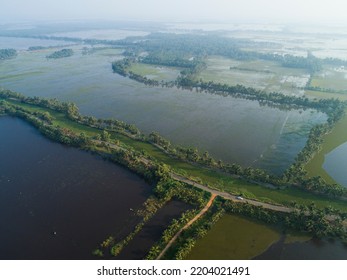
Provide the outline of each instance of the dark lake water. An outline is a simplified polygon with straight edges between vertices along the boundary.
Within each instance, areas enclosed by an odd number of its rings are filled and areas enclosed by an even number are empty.
[[[0,259],[87,259],[92,258],[91,253],[105,238],[112,234],[119,235],[127,235],[137,222],[137,218],[129,208],[138,209],[151,193],[151,187],[137,176],[123,168],[88,153],[51,142],[42,136],[28,124],[21,120],[8,117],[0,117]]]
[[[111,62],[122,57],[120,50],[110,50],[83,56],[81,52],[82,46],[73,46],[75,53],[72,57],[54,60],[46,60],[46,56],[54,51],[53,49],[36,52],[21,52],[17,58],[0,62],[0,86],[31,96],[50,97],[71,101],[77,104],[83,114],[106,118],[113,117],[136,125],[145,133],[157,131],[175,144],[198,147],[202,152],[206,150],[216,158],[228,162],[234,162],[247,166],[251,165],[265,169],[275,173],[281,173],[293,162],[296,155],[304,147],[309,130],[316,124],[326,121],[326,115],[312,110],[301,111],[297,110],[286,111],[266,106],[260,106],[258,102],[235,98],[220,96],[173,88],[150,87],[112,73]]]
[[[325,160],[323,166],[323,167],[327,172],[335,181],[344,186],[347,187],[347,178],[346,174],[347,168],[347,143],[344,143],[329,153],[329,154],[325,155]]]

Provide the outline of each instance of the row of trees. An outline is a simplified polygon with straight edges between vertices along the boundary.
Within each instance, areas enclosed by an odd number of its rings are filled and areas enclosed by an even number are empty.
[[[170,178],[168,166],[152,163],[149,164],[141,160],[141,153],[128,149],[113,149],[109,147],[108,153],[104,154],[107,158],[124,165],[146,178],[152,182],[158,182],[155,191],[155,200],[149,201],[146,207],[146,211],[142,212],[142,217],[151,217],[156,211],[161,204],[153,203],[156,201],[165,202],[175,197],[202,208],[208,198],[207,194],[192,187],[188,187],[184,184],[173,181]],[[331,236],[344,237],[344,233],[341,229],[341,220],[346,218],[337,211],[327,210],[320,210],[313,206],[306,208],[302,207],[292,213],[288,214],[275,212],[250,205],[226,201],[221,209],[225,209],[231,213],[236,213],[259,219],[269,223],[278,223],[282,221],[286,227],[307,231],[318,236]],[[32,111],[24,109],[24,107],[11,104],[1,99],[0,108],[2,112],[25,119],[37,127],[41,132],[55,140],[68,144],[95,151],[99,151],[91,139],[82,134],[78,135],[70,130],[53,125],[52,116],[47,112]],[[112,243],[111,251],[114,253],[119,252],[133,237],[136,233],[140,231],[143,225],[140,224],[128,238],[123,241]],[[189,237],[188,239],[184,239],[183,246],[175,252],[176,258],[183,258],[194,243],[195,238]],[[207,232],[207,228],[200,228],[195,235],[196,238]],[[325,215],[333,213],[337,218],[331,221],[326,220]],[[106,140],[107,136],[105,131],[100,133],[100,138]],[[5,91],[3,95],[17,96],[15,93],[11,94]],[[102,142],[100,145],[104,144],[107,148],[107,143]],[[100,254],[100,250],[95,252]],[[311,185],[318,185],[314,183]],[[144,219],[143,222],[148,221]]]
[[[322,111],[328,115],[328,120],[326,124],[314,126],[310,133],[305,147],[298,155],[295,162],[281,178],[269,174],[263,170],[249,168],[243,168],[237,164],[225,164],[212,158],[206,152],[201,156],[196,148],[184,148],[171,146],[170,142],[154,132],[149,135],[149,141],[160,147],[169,154],[178,158],[192,162],[222,169],[227,172],[232,174],[241,176],[248,180],[259,181],[265,183],[271,183],[275,185],[282,184],[289,184],[293,186],[298,186],[304,189],[318,193],[326,194],[330,196],[341,196],[346,194],[345,189],[337,184],[328,184],[321,178],[307,178],[306,174],[304,171],[304,166],[313,156],[319,149],[322,142],[322,137],[331,130],[335,123],[344,115],[345,103],[335,99],[322,99],[317,101],[302,97],[287,96],[279,93],[266,93],[262,91],[240,85],[232,86],[211,82],[195,81],[187,77],[180,76],[176,81],[176,85],[187,87],[195,87],[208,92],[223,95],[227,94],[259,101],[268,104],[279,104],[289,108],[313,108]]]
[[[289,213],[284,213],[271,210],[245,203],[237,203],[218,197],[213,206],[209,211],[189,228],[188,228],[168,251],[164,257],[170,259],[185,259],[189,254],[191,250],[195,245],[196,241],[206,235],[211,228],[219,219],[224,213],[235,214],[247,217],[283,228],[285,230],[295,230],[309,233],[311,235],[320,238],[328,237],[341,239],[346,242],[347,234],[342,222],[347,216],[347,214],[339,211],[330,207],[323,209],[319,209],[313,203],[308,206],[299,205],[293,203],[294,210]],[[155,259],[172,237],[182,225],[176,219],[167,230],[163,234],[161,240],[152,247],[146,259]]]
[[[245,61],[259,59],[273,61],[280,63],[283,67],[300,68],[306,69],[311,73],[321,70],[323,64],[347,65],[347,61],[332,58],[322,59],[315,57],[309,50],[306,57],[302,56],[296,56],[288,54],[283,55],[274,53],[262,53],[254,51],[245,51],[244,48],[254,48],[267,43],[256,42],[249,40],[230,38],[209,34],[202,35],[194,34],[179,34],[153,33],[140,40],[135,40],[131,38],[118,41],[118,44],[125,46],[130,54],[135,56],[143,52],[149,52],[149,63],[160,64],[161,60],[157,61],[158,54],[163,58],[180,58],[190,56],[202,58],[211,55],[218,55]],[[155,60],[150,57],[155,55]]]
[[[75,52],[71,49],[61,49],[63,50],[56,51],[51,54],[46,56],[47,59],[56,59],[68,57],[72,56],[74,53]]]
[[[305,147],[298,155],[294,164],[286,171],[282,177],[278,177],[267,173],[266,171],[249,167],[245,168],[237,164],[222,163],[222,161],[213,159],[207,152],[201,153],[195,148],[186,148],[178,146],[174,146],[166,139],[157,133],[153,132],[147,136],[143,135],[134,125],[130,125],[120,121],[110,119],[106,120],[98,119],[91,117],[81,116],[76,105],[72,103],[60,102],[56,99],[32,98],[25,97],[17,93],[6,90],[0,90],[0,97],[9,98],[14,98],[26,103],[33,104],[62,112],[68,117],[73,120],[89,126],[95,127],[103,131],[116,131],[134,137],[138,140],[148,142],[158,147],[171,156],[183,160],[216,169],[222,170],[227,173],[241,177],[249,181],[254,181],[278,186],[283,185],[289,185],[305,189],[312,192],[326,194],[330,196],[338,196],[347,195],[344,188],[335,184],[328,184],[319,177],[307,178],[304,168],[305,165],[319,149],[322,142],[322,137],[331,130],[334,125],[344,114],[344,104],[337,100],[326,100],[314,101],[303,99],[301,103],[326,112],[329,117],[327,123],[315,126],[310,133]],[[72,135],[72,133],[59,128],[59,135]],[[134,150],[133,155],[122,155],[121,158],[131,157],[134,156],[139,157]],[[104,137],[104,133],[100,133],[100,140],[108,141]],[[46,122],[50,118],[46,113]],[[84,135],[76,135],[79,137],[85,138]],[[123,150],[118,153],[125,153]],[[73,144],[78,146],[78,143]]]
[[[17,51],[14,49],[0,49],[0,60],[10,59],[13,58],[17,56]]]
[[[329,93],[346,94],[347,92],[347,90],[338,90],[330,88],[324,88],[317,86],[306,86],[305,89],[306,90],[316,91]]]
[[[100,129],[108,129],[106,130],[121,132],[135,136],[140,136],[140,131],[136,126],[132,124],[128,124],[122,121],[114,119],[98,119],[92,116],[82,116],[79,112],[79,110],[75,103],[67,102],[60,102],[55,98],[51,99],[36,97],[27,97],[19,93],[4,89],[0,89],[0,97],[7,98],[12,98],[24,103],[35,105],[45,108],[53,110],[64,113],[68,118],[79,123]]]
[[[101,243],[99,247],[94,252],[94,254],[101,257],[105,255],[108,249],[110,251],[111,255],[116,256],[120,254],[123,249],[135,236],[135,235],[141,231],[143,227],[157,212],[161,208],[168,202],[173,199],[178,199],[201,208],[206,202],[207,194],[197,189],[190,186],[186,186],[181,183],[171,180],[166,176],[162,166],[156,166],[156,179],[159,180],[155,188],[154,195],[147,199],[142,208],[137,211],[136,215],[141,218],[140,222],[133,229],[125,238],[118,240],[115,236],[111,236]],[[186,223],[197,214],[197,210],[188,210],[184,212],[179,220],[174,220],[171,225],[165,230],[163,239],[166,240],[171,239],[174,234]],[[161,240],[159,248],[163,249],[166,245],[165,241]],[[151,255],[154,256],[154,252],[158,251],[153,249]]]
[[[292,229],[307,232],[315,236],[320,238],[324,237],[339,238],[343,240],[347,240],[347,234],[342,223],[342,222],[346,215],[336,210],[326,209],[319,209],[313,203],[309,206],[302,206],[295,208],[293,212],[287,213],[278,212],[244,203],[235,203],[229,200],[223,202],[223,208],[226,212],[245,216],[272,224],[281,226],[287,229]],[[327,215],[331,215],[332,211],[336,215],[332,218],[328,218]]]
[[[344,106],[342,102],[336,99],[325,99],[317,101],[304,97],[290,96],[275,92],[268,93],[264,91],[249,87],[247,87],[238,84],[234,86],[226,84],[218,83],[211,81],[205,83],[202,79],[198,80],[194,79],[193,76],[200,67],[200,62],[197,62],[193,68],[187,68],[187,73],[181,70],[181,74],[174,83],[159,82],[128,71],[128,69],[135,60],[126,58],[120,61],[113,62],[112,65],[113,71],[117,73],[148,85],[157,86],[159,85],[171,87],[174,85],[180,87],[191,89],[195,88],[199,91],[205,91],[209,93],[222,95],[224,96],[229,95],[240,98],[259,101],[263,105],[265,104],[271,106],[277,104],[284,108],[313,108],[327,113],[332,119],[334,115],[339,117]]]
[[[195,222],[187,229],[186,229],[169,249],[165,254],[164,258],[169,259],[184,259],[189,253],[191,249],[195,244],[196,240],[202,238],[212,227],[219,219],[224,213],[224,209],[213,209],[215,210],[210,210],[201,217]],[[197,211],[188,211],[183,214],[179,220],[174,219],[171,223],[169,227],[164,231],[160,240],[152,246],[146,258],[151,260],[156,259],[161,252],[167,244],[180,229],[190,220],[197,214]]]

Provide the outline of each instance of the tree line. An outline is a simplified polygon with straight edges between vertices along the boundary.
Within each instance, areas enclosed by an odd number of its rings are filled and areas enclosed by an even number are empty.
[[[284,230],[294,230],[307,233],[318,238],[330,238],[339,239],[345,242],[347,241],[347,233],[343,225],[343,220],[347,218],[347,214],[339,211],[330,207],[323,209],[318,209],[313,203],[308,206],[293,204],[294,208],[292,212],[288,213],[279,212],[245,203],[237,203],[218,197],[215,201],[212,208],[189,228],[185,231],[182,234],[170,248],[164,257],[166,259],[185,259],[194,247],[197,241],[206,235],[212,227],[223,215],[228,214],[238,215],[267,223],[275,226]],[[155,259],[172,237],[177,230],[178,221],[173,221],[170,227],[163,234],[161,240],[152,247],[146,259]]]
[[[2,60],[14,58],[17,56],[17,51],[14,49],[10,49],[10,48],[8,49],[0,49],[0,60]]]
[[[75,52],[71,49],[61,49],[63,50],[56,51],[51,54],[46,56],[47,59],[58,59],[72,56],[74,53]]]
[[[4,113],[22,118],[31,123],[43,133],[52,139],[66,144],[97,152],[110,160],[121,164],[145,178],[150,182],[154,182],[156,185],[154,192],[155,197],[147,202],[144,212],[138,212],[144,217],[142,222],[146,222],[156,211],[161,204],[170,200],[176,198],[201,208],[205,204],[208,199],[208,195],[204,192],[182,183],[177,182],[170,179],[170,170],[168,166],[152,162],[149,164],[141,160],[142,154],[131,149],[113,149],[108,146],[107,142],[95,143],[92,138],[88,137],[82,133],[77,134],[73,131],[66,128],[53,125],[52,117],[48,111],[44,112],[28,110],[21,106],[8,103],[5,98],[5,100],[0,100],[0,111]],[[296,210],[290,213],[280,213],[247,204],[221,200],[221,208],[229,213],[233,213],[245,215],[249,217],[258,219],[268,223],[281,224],[286,227],[306,231],[320,237],[326,236],[331,237],[345,238],[346,233],[341,226],[341,222],[347,215],[331,208],[319,209],[312,204],[308,207],[302,206],[295,206]],[[208,224],[212,225],[218,215],[211,215],[206,221],[207,225],[201,225],[191,228],[196,231],[189,238],[185,238],[181,247],[176,247],[174,255],[178,258],[184,258],[189,250],[194,244],[194,240],[206,234],[209,227]],[[115,254],[121,250],[133,237],[142,228],[143,224],[139,224],[129,236],[123,241],[116,242],[115,239],[107,239],[105,242],[111,246],[111,253]],[[63,105],[53,100],[51,106],[56,106],[73,116],[79,115],[75,110],[70,108],[67,104]],[[5,96],[13,100],[16,97],[26,99],[22,95],[4,90],[0,90],[0,97],[4,99]],[[100,135],[101,139],[107,140],[108,136],[106,132],[101,130]],[[166,233],[165,241],[172,236],[174,229]],[[334,215],[334,220],[326,220],[326,215]],[[40,99],[28,99],[40,104]],[[100,255],[102,251],[99,248],[95,253]],[[51,104],[46,101],[41,104]]]
[[[249,167],[244,167],[235,163],[225,163],[210,156],[207,152],[201,153],[195,148],[187,148],[173,145],[159,134],[154,131],[147,136],[143,135],[134,125],[130,125],[120,121],[111,119],[105,120],[80,115],[77,107],[74,103],[60,102],[55,99],[49,99],[34,97],[24,97],[23,95],[7,90],[0,90],[0,97],[7,98],[14,98],[25,103],[37,105],[64,113],[69,119],[94,128],[100,129],[100,134],[96,140],[108,141],[109,130],[125,134],[138,140],[150,143],[159,148],[172,157],[185,161],[225,172],[243,179],[247,181],[268,184],[275,186],[288,186],[305,189],[305,190],[330,196],[347,196],[346,189],[339,185],[335,184],[328,184],[320,177],[307,178],[304,168],[304,165],[311,159],[314,154],[320,147],[324,135],[331,130],[334,125],[344,114],[344,104],[337,100],[321,100],[317,102],[309,101],[308,105],[315,104],[315,107],[325,111],[329,117],[327,123],[315,126],[311,130],[306,144],[303,150],[297,155],[295,163],[280,177],[270,174],[263,170]],[[45,133],[52,138],[56,138],[65,143],[77,146],[83,144],[88,144],[85,134],[77,135],[73,132],[63,128],[57,127]],[[143,154],[129,149],[126,151],[121,151],[114,152],[114,159],[116,162],[118,155],[122,161],[126,158],[134,162]],[[47,111],[44,117],[46,123],[50,118],[49,113]],[[122,165],[126,162],[120,162]]]

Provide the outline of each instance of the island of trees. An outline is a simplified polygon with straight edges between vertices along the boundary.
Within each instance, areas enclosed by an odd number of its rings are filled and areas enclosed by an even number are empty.
[[[17,51],[14,49],[0,49],[0,60],[10,59],[13,58],[17,56]]]
[[[56,51],[51,54],[45,57],[48,59],[58,59],[72,56],[74,53],[72,49],[61,49],[63,50]]]

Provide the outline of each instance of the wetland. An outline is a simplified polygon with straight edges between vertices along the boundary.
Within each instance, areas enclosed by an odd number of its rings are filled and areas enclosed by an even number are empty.
[[[182,52],[174,36],[172,45],[177,47],[177,53],[169,51],[168,59],[157,53],[156,46],[151,45],[151,39],[162,39],[164,50],[174,35],[157,35],[152,27],[126,29],[122,28],[59,31],[57,27],[50,33],[30,35],[32,31],[23,36],[12,37],[1,35],[0,49],[16,49],[17,57],[0,61],[0,87],[19,92],[29,97],[52,98],[76,104],[83,115],[106,119],[112,118],[133,124],[146,134],[156,131],[176,146],[198,148],[201,154],[206,151],[217,161],[265,170],[269,174],[281,177],[296,160],[297,156],[304,147],[313,128],[327,123],[329,114],[311,107],[285,106],[205,91],[196,87],[164,86],[164,82],[174,84],[182,77],[192,81],[212,82],[234,86],[241,85],[269,93],[275,92],[295,98],[334,97],[344,100],[345,83],[344,50],[335,49],[328,45],[319,49],[315,47],[320,41],[311,34],[304,49],[296,44],[303,38],[297,34],[285,34],[278,31],[220,32],[225,43],[231,38],[236,47],[227,57],[224,49],[202,55],[194,50],[188,37],[183,43],[186,53]],[[142,220],[136,213],[153,194],[156,182],[148,183],[124,167],[107,161],[96,155],[47,140],[25,121],[15,118],[0,115],[0,206],[1,230],[0,259],[93,259],[92,251],[111,235],[117,242],[127,237]],[[280,228],[243,216],[224,214],[202,237],[198,238],[187,259],[347,259],[347,247],[339,240],[313,238],[305,232],[287,233]],[[312,203],[323,209],[333,206],[345,213],[347,205],[343,199],[330,198],[290,187],[285,184],[276,186],[233,176],[224,176],[220,171],[183,161],[179,158],[171,157],[150,143],[135,140],[125,133],[111,132],[109,142],[97,150],[99,154],[111,154],[109,145],[122,141],[145,156],[149,153],[154,159],[180,169],[186,177],[204,183],[211,188],[270,203],[288,206],[296,203],[303,207],[312,207]],[[106,253],[103,258],[129,259],[142,259],[159,244],[175,220],[194,207],[189,203],[174,199],[163,204],[116,257]],[[345,170],[346,146],[346,115],[324,136],[320,147],[304,167],[307,179],[319,175],[330,184],[338,183],[347,187]],[[151,86],[113,72],[111,63],[138,55],[128,70],[146,79],[159,82],[158,86]],[[65,116],[54,123],[84,133],[94,141],[103,127],[82,127]],[[51,53],[58,53],[64,48],[69,48],[71,55],[57,59],[46,59]],[[280,55],[285,56],[296,63],[285,66]],[[22,103],[21,107],[40,111],[47,110]],[[199,31],[193,30],[191,36],[200,40]],[[305,62],[324,64],[314,69]],[[137,53],[136,47],[127,49],[131,45],[143,45]],[[150,55],[157,60],[157,64],[145,58]],[[215,46],[208,40],[206,44],[214,50]],[[55,119],[60,113],[50,111]],[[342,46],[344,41],[340,38],[337,43]],[[194,70],[185,65],[195,64]],[[12,105],[19,101],[9,100]],[[210,38],[217,38],[213,32]]]

